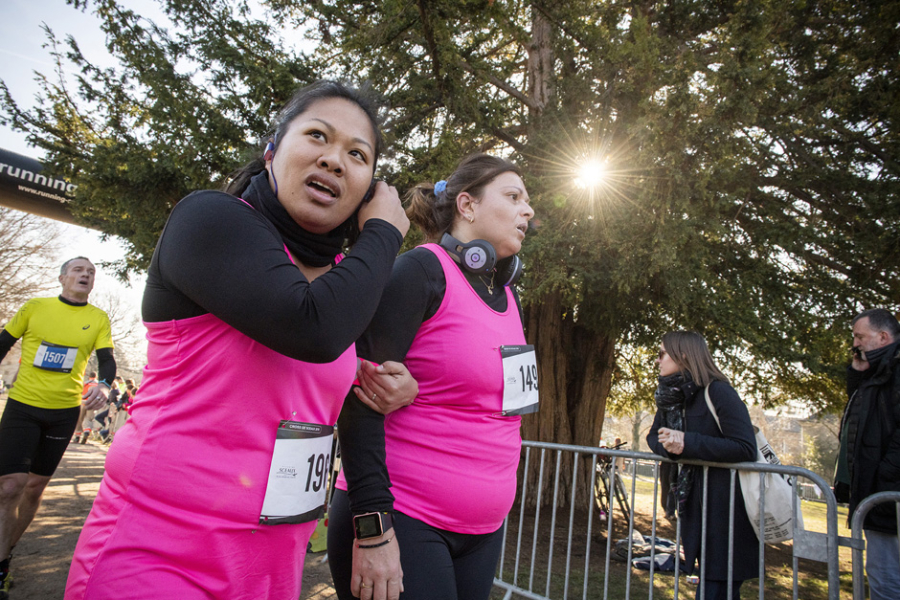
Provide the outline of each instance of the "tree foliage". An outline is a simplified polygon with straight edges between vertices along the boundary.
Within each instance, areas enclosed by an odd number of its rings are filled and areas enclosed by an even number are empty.
[[[286,50],[281,31],[265,18],[253,18],[246,3],[174,1],[164,5],[169,24],[156,24],[113,0],[66,0],[81,11],[90,8],[99,19],[108,50],[119,61],[116,67],[101,67],[89,61],[71,35],[62,42],[46,27],[47,45],[56,65],[55,74],[38,74],[42,90],[39,104],[32,108],[19,108],[4,84],[0,88],[6,123],[28,133],[29,142],[44,150],[55,171],[79,186],[71,210],[82,222],[126,239],[129,245],[122,272],[146,267],[167,215],[176,202],[193,190],[214,187],[243,160],[253,142],[265,135],[272,115],[300,82],[315,80],[317,74],[303,56]],[[74,80],[65,73],[71,69],[78,70]]]
[[[393,153],[381,169],[399,188],[444,177],[461,156],[478,149],[508,154],[523,165],[540,226],[526,241],[527,276],[522,287],[529,340],[538,347],[543,409],[525,422],[525,437],[594,445],[599,438],[618,352],[623,345],[653,347],[668,328],[701,330],[751,397],[771,405],[795,396],[822,410],[839,406],[849,318],[861,308],[900,303],[900,191],[898,71],[900,4],[882,0],[860,3],[837,0],[636,2],[569,0],[264,1],[262,17],[240,0],[170,0],[161,4],[171,22],[167,29],[147,22],[110,0],[90,3],[121,66],[103,70],[89,64],[72,39],[54,55],[80,68],[74,89],[47,80],[40,106],[22,110],[5,94],[6,119],[23,129],[78,186],[80,216],[132,241],[128,267],[144,265],[169,208],[186,192],[222,178],[266,134],[267,118],[295,85],[325,74],[370,79],[391,104],[386,126]],[[577,186],[578,168],[590,159],[605,173],[598,185]],[[292,46],[302,30],[317,50],[306,56]]]

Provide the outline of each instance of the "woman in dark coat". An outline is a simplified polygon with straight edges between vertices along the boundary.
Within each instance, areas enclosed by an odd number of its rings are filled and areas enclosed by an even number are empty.
[[[674,460],[684,459],[731,463],[755,461],[757,454],[755,435],[747,408],[727,379],[715,365],[703,338],[699,333],[678,331],[664,334],[659,352],[659,384],[656,394],[658,410],[647,438],[648,445],[655,454]],[[705,569],[699,575],[705,579],[705,600],[728,599],[729,522],[730,474],[728,469],[709,468],[708,475]],[[669,501],[678,510],[685,558],[685,572],[690,573],[699,566],[702,550],[703,466],[681,465],[680,472],[674,470]],[[734,493],[734,522],[732,586],[732,600],[740,599],[739,590],[744,580],[757,577],[759,572],[759,542],[746,513],[739,479],[736,475]],[[706,387],[721,424],[721,429],[706,404],[705,394]]]

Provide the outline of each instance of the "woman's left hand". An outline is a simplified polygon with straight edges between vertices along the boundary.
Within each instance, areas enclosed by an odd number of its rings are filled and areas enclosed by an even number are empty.
[[[357,375],[361,387],[354,387],[354,391],[360,400],[375,411],[386,415],[413,402],[418,392],[418,384],[403,363],[387,361],[377,366],[362,359]]]
[[[660,428],[658,432],[658,439],[665,450],[671,454],[681,455],[684,449],[684,432],[667,428]]]

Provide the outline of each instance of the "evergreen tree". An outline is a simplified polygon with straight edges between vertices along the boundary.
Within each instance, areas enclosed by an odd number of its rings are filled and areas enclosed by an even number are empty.
[[[393,153],[381,169],[401,190],[420,180],[439,180],[466,153],[483,150],[507,154],[523,165],[540,226],[525,241],[527,276],[522,285],[528,338],[538,348],[542,405],[539,414],[525,418],[523,438],[587,445],[598,443],[619,347],[624,343],[654,348],[666,329],[693,328],[706,336],[749,399],[771,404],[798,397],[818,409],[837,409],[844,401],[841,382],[849,344],[849,320],[859,309],[900,303],[900,245],[898,71],[900,3],[880,0],[858,3],[835,0],[637,2],[569,0],[419,0],[415,1],[267,0],[263,16],[252,16],[245,2],[179,0],[163,4],[173,28],[156,27],[108,0],[90,4],[103,21],[110,49],[122,61],[121,69],[100,70],[87,63],[72,40],[55,54],[81,68],[77,91],[46,82],[42,106],[24,111],[5,95],[6,118],[23,129],[78,186],[76,209],[83,218],[133,242],[129,266],[145,265],[169,208],[185,193],[222,178],[266,131],[268,117],[294,86],[321,75],[370,79],[391,104],[386,125]],[[283,41],[303,29],[317,46],[315,56],[304,56]],[[579,173],[590,160],[595,173]]]
[[[593,446],[599,439],[618,346],[625,340],[650,346],[669,328],[699,329],[723,356],[750,398],[772,404],[793,395],[824,409],[843,403],[839,380],[846,360],[848,319],[860,308],[900,301],[898,279],[897,94],[898,4],[890,2],[736,2],[434,1],[369,3],[336,1],[281,5],[318,21],[322,44],[347,72],[361,72],[382,84],[396,113],[393,135],[402,172],[437,180],[456,156],[479,149],[506,150],[526,166],[527,181],[542,227],[525,242],[529,276],[524,285],[529,339],[538,346],[543,404],[540,414],[527,420],[524,437]],[[579,165],[593,159],[606,175],[597,185],[580,190],[574,185]]]

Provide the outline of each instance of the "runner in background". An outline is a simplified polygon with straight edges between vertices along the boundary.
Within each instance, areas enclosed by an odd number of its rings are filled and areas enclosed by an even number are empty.
[[[58,297],[33,299],[25,303],[0,333],[0,361],[18,340],[22,340],[20,368],[0,422],[0,557],[0,599],[7,597],[11,579],[9,568],[12,549],[35,517],[44,491],[72,438],[82,410],[94,410],[103,406],[116,371],[109,320],[106,313],[87,302],[95,280],[95,267],[86,257],[78,257],[65,262],[60,269],[59,281],[63,289]],[[82,380],[90,354],[96,350],[100,379],[97,386],[85,387]]]

